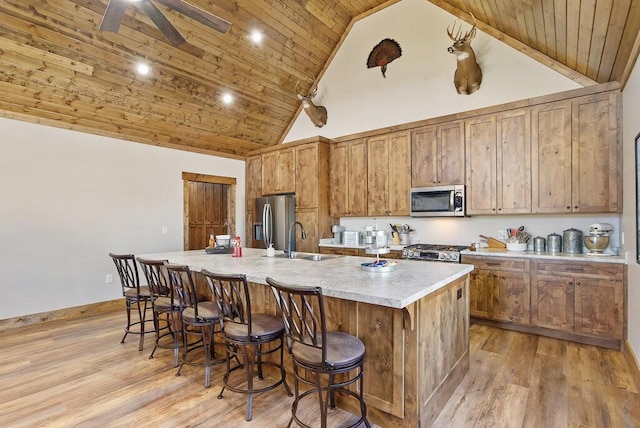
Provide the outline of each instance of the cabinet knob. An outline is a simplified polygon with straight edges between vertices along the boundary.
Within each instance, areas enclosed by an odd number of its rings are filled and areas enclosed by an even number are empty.
[[[578,209],[579,207],[578,206],[574,206],[574,209]]]
[[[569,206],[567,206],[566,209],[569,210],[572,208]]]
[[[580,282],[576,282],[576,285],[581,285],[581,283]]]

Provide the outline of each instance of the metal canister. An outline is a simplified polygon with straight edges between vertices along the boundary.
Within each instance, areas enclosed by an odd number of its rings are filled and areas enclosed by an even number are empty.
[[[552,233],[547,236],[547,251],[552,253],[556,253],[561,252],[562,246],[562,237],[556,233]]]
[[[545,238],[539,236],[533,239],[533,248],[535,252],[544,252],[545,250],[546,242]]]
[[[574,228],[570,228],[563,232],[563,251],[566,253],[572,253],[570,254],[578,253],[582,253],[583,241],[583,235],[582,231]]]

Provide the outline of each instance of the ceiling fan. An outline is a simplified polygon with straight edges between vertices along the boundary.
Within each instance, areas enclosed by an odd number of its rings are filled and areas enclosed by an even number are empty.
[[[186,42],[186,40],[178,30],[167,18],[152,0],[109,0],[109,1],[99,28],[102,31],[118,32],[125,10],[128,4],[134,4],[140,7],[174,46],[177,46]],[[223,33],[227,32],[231,26],[231,23],[221,18],[195,6],[189,4],[181,0],[155,0],[156,2],[199,22]]]

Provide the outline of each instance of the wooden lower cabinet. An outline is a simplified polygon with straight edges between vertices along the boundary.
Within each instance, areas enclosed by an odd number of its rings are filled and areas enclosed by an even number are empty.
[[[512,329],[607,347],[621,349],[626,336],[625,303],[626,266],[621,264],[605,263],[573,262],[569,261],[471,256],[463,256],[463,263],[474,264],[476,268],[471,275],[470,286],[470,315],[477,320],[482,320]]]

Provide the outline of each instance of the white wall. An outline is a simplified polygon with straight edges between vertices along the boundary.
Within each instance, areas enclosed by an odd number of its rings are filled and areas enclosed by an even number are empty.
[[[634,351],[636,357],[640,357],[640,310],[640,290],[639,286],[640,276],[640,267],[635,260],[637,244],[636,238],[638,231],[636,225],[636,169],[635,138],[640,132],[640,124],[638,120],[640,113],[640,66],[637,61],[623,91],[623,150],[624,154],[623,175],[624,184],[623,191],[623,197],[624,211],[622,217],[622,229],[625,233],[625,249],[630,255],[630,262],[628,266],[628,339]]]
[[[122,297],[115,267],[108,256],[109,252],[138,254],[181,250],[183,246],[183,171],[237,178],[236,201],[243,201],[245,184],[244,162],[141,144],[7,119],[0,118],[0,249],[0,319],[103,301]],[[238,203],[236,213],[237,233],[244,237],[244,203]],[[114,274],[114,284],[104,284],[107,273]],[[168,227],[168,235],[161,235],[162,226]]]
[[[454,88],[453,77],[456,66],[456,57],[446,51],[452,43],[446,32],[457,18],[425,0],[403,0],[355,24],[319,83],[315,103],[326,107],[328,111],[327,125],[317,129],[302,111],[284,141],[288,142],[319,135],[331,138],[445,115],[577,88],[578,84],[499,41],[479,31],[472,43],[483,72],[483,81],[479,90],[471,95],[458,95]],[[402,56],[389,65],[384,79],[379,67],[368,69],[366,63],[369,53],[377,43],[386,38],[396,39],[402,49]],[[458,21],[465,32],[472,27],[462,21]]]

